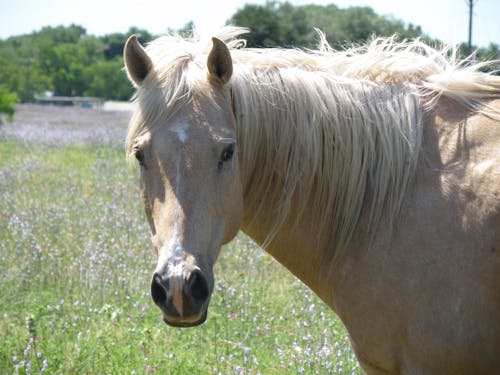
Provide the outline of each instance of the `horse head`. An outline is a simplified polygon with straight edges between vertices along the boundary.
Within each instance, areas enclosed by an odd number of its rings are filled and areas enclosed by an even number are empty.
[[[151,282],[151,294],[154,301],[160,308],[166,323],[173,326],[186,327],[198,325],[205,321],[209,302],[214,284],[213,267],[222,245],[232,240],[240,228],[243,209],[243,197],[239,166],[235,124],[228,84],[233,68],[230,52],[223,42],[215,38],[205,66],[191,62],[187,63],[175,73],[164,73],[152,55],[139,44],[135,36],[131,36],[126,43],[124,54],[126,70],[130,80],[137,88],[137,112],[134,117],[141,131],[137,131],[129,142],[129,153],[136,158],[140,168],[141,198],[152,234],[152,240],[158,255],[158,262]],[[189,74],[190,78],[179,76]]]

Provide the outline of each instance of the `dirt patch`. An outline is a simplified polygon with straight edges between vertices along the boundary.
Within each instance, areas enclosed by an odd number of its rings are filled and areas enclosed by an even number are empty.
[[[54,145],[62,145],[78,143],[97,145],[115,145],[122,146],[125,140],[127,128],[132,112],[132,107],[124,105],[117,110],[98,109],[87,109],[83,108],[24,104],[16,105],[13,123],[4,121],[0,128],[0,139],[13,139],[29,143],[34,143]]]

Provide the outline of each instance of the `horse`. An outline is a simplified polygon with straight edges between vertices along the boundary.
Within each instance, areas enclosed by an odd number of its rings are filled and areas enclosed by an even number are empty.
[[[418,40],[398,42],[393,38],[375,39],[361,46],[335,51],[320,32],[320,46],[316,50],[248,48],[240,35],[247,30],[227,26],[210,38],[183,38],[173,35],[160,37],[144,48],[133,34],[124,47],[125,72],[136,89],[136,108],[130,121],[125,147],[129,161],[135,158],[140,166],[140,195],[158,258],[151,285],[151,297],[162,313],[164,322],[173,327],[193,327],[206,321],[209,301],[214,287],[213,267],[222,246],[232,240],[241,229],[316,293],[338,315],[348,331],[354,352],[367,374],[500,374],[500,76],[482,71],[492,64],[459,59],[453,48],[433,48]]]

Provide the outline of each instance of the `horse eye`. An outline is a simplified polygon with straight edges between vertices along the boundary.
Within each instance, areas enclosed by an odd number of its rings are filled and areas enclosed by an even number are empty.
[[[144,161],[144,153],[140,148],[139,150],[138,148],[134,150],[134,155],[138,162],[141,167],[143,167],[145,166]]]
[[[232,144],[228,146],[222,151],[218,165],[219,169],[221,169],[224,163],[232,159],[234,152],[235,145],[233,144]]]
[[[234,144],[231,144],[224,149],[221,155],[221,159],[219,159],[223,162],[230,161],[228,160],[232,159],[234,152]]]

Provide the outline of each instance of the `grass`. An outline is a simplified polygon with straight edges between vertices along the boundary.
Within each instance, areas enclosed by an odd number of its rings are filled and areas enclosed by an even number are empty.
[[[162,321],[160,312],[154,305],[149,294],[151,274],[156,262],[143,212],[138,200],[136,170],[126,165],[122,147],[88,145],[44,146],[0,139],[0,374],[50,374],[250,374],[331,373],[342,374],[361,373],[350,348],[346,333],[338,318],[308,289],[242,234],[224,249],[215,268],[216,284],[207,322],[200,327],[189,329],[168,328]]]

